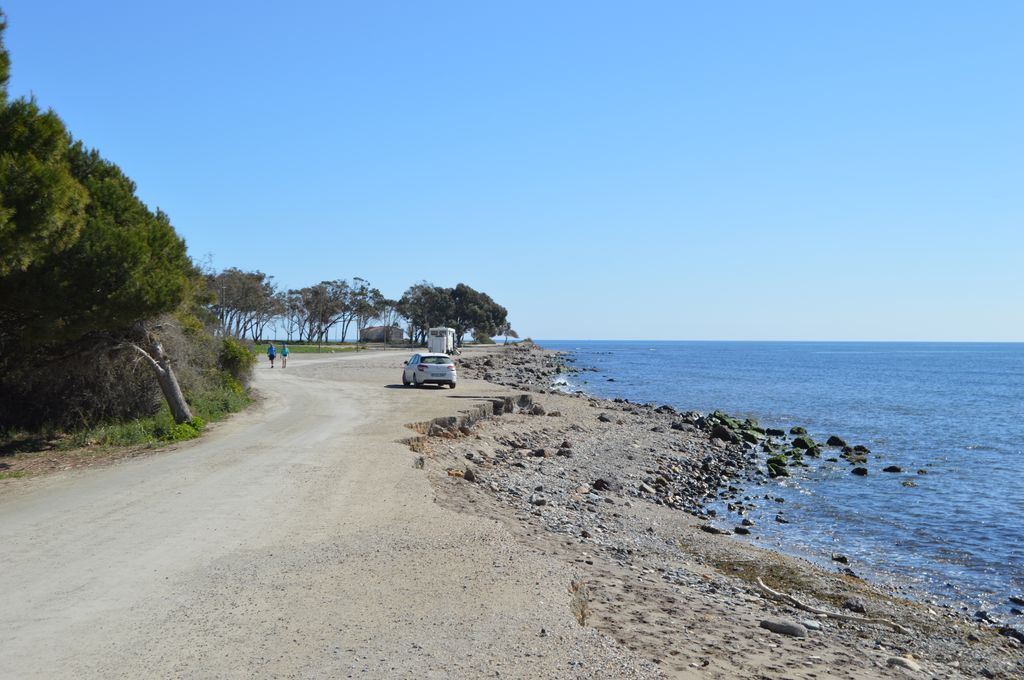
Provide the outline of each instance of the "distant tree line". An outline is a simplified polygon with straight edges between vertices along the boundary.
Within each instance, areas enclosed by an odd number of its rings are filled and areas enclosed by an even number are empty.
[[[265,273],[230,268],[206,276],[207,286],[213,298],[209,310],[220,321],[220,331],[237,338],[260,342],[268,337],[268,329],[273,328],[275,336],[292,341],[314,343],[327,341],[331,333],[342,342],[351,338],[359,339],[363,330],[374,321],[385,327],[403,327],[412,344],[424,344],[430,327],[453,327],[460,341],[467,334],[481,341],[502,333],[516,337],[507,320],[507,310],[487,295],[461,282],[453,288],[446,288],[423,282],[410,286],[399,299],[388,298],[366,280],[359,277],[321,282],[304,288],[281,291]]]

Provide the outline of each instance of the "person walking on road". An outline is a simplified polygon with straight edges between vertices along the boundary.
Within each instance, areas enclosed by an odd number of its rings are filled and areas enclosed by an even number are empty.
[[[281,353],[282,369],[286,368],[289,354],[289,348],[285,342],[282,346]]]
[[[274,363],[276,356],[276,349],[272,341],[270,343],[267,350],[267,355],[269,359],[272,368],[274,367]]]

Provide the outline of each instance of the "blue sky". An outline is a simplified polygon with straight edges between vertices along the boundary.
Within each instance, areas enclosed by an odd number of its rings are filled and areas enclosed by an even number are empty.
[[[136,181],[142,200],[167,212],[196,259],[272,274],[283,289],[360,275],[394,298],[420,279],[447,286],[463,281],[504,303],[520,333],[538,338],[946,340],[1024,340],[1024,40],[1024,3],[870,2],[327,2],[97,3],[0,0],[9,22],[5,40],[12,57],[11,95],[32,95],[59,114],[76,137],[97,148]]]

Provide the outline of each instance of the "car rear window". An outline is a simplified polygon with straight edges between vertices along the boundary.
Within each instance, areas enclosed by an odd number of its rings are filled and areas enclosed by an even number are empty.
[[[442,365],[451,363],[451,359],[446,356],[427,356],[422,358],[421,363],[428,364],[437,364]]]

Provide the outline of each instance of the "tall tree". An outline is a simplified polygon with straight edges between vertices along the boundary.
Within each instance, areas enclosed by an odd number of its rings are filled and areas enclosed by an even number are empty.
[[[378,308],[384,298],[379,290],[371,286],[370,282],[360,277],[354,277],[350,290],[349,305],[357,324],[357,340],[370,320],[377,316]]]
[[[335,318],[333,324],[339,326],[341,342],[345,342],[352,321],[356,319],[356,310],[352,298],[352,286],[345,280],[339,279],[329,283],[331,287],[330,296],[336,307]]]
[[[211,310],[220,321],[224,333],[239,338],[250,337],[254,341],[261,340],[265,327],[275,318],[285,313],[284,297],[277,292],[271,277],[261,272],[245,272],[235,268],[230,268],[207,278],[208,286],[215,299]]]
[[[162,211],[151,212],[135,195],[135,185],[113,164],[77,142],[68,149],[69,165],[74,178],[87,190],[90,199],[85,212],[85,222],[76,241],[69,247],[40,256],[28,265],[0,277],[0,317],[5,318],[5,351],[67,351],[72,347],[87,352],[131,347],[150,365],[177,422],[191,420],[191,413],[178,384],[171,361],[160,340],[159,328],[149,325],[149,320],[180,309],[201,289],[201,280],[186,251],[185,245]]]
[[[461,344],[463,335],[468,332],[472,332],[476,336],[494,336],[507,320],[507,310],[492,299],[488,294],[477,291],[464,283],[459,283],[451,292],[453,303],[453,325],[456,331],[457,341]]]
[[[520,338],[518,334],[512,327],[510,323],[506,319],[506,322],[499,327],[498,332],[499,335],[503,335],[505,339],[504,344],[508,345],[508,338],[511,337],[516,339]]]
[[[417,344],[425,344],[428,329],[432,327],[449,325],[454,315],[454,307],[450,289],[435,286],[429,282],[423,281],[412,286],[405,292],[399,301],[399,310],[402,316],[409,321],[411,330],[410,339]]]
[[[400,331],[398,327],[398,321],[401,317],[400,308],[400,301],[381,297],[378,303],[376,313],[384,328],[384,342],[385,347],[391,339],[392,329],[396,329]]]
[[[3,43],[3,35],[6,25],[5,15],[0,10],[0,244],[0,277],[14,270],[22,270],[43,257],[70,247],[77,239],[85,219],[85,206],[88,201],[87,191],[72,176],[68,159],[70,137],[59,117],[52,111],[41,112],[34,100],[19,99],[9,103],[6,98],[10,59]]]

